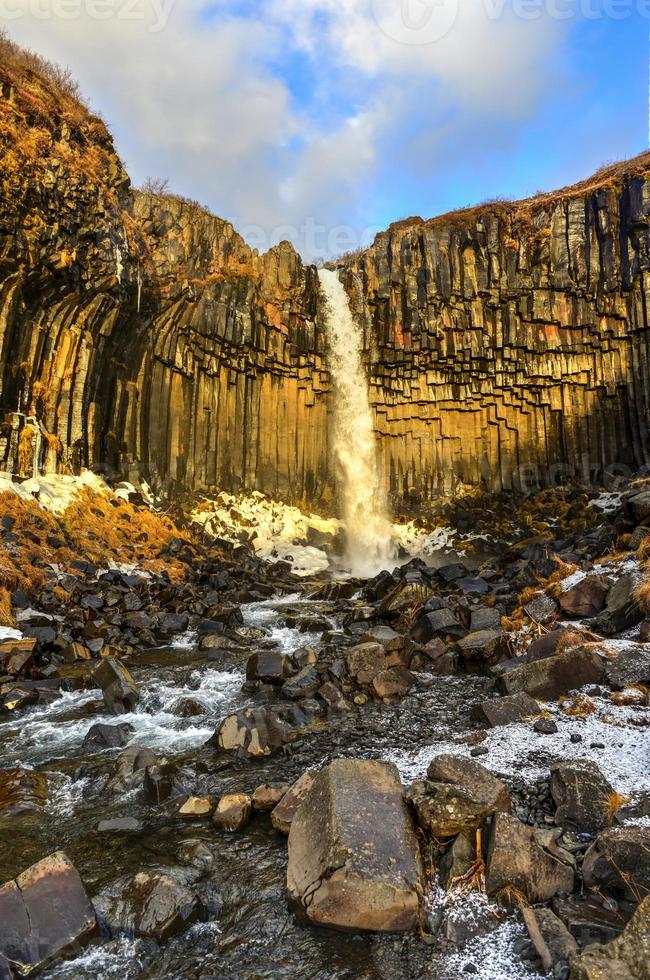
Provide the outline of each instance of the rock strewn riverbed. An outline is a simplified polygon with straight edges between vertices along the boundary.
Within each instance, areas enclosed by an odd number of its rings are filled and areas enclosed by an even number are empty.
[[[78,569],[48,570],[49,587],[12,593],[17,631],[2,643],[4,719],[0,725],[0,773],[1,902],[16,894],[21,873],[50,882],[52,853],[64,851],[55,868],[73,866],[96,919],[94,934],[86,921],[44,924],[47,941],[36,945],[17,926],[0,943],[6,970],[20,960],[52,977],[179,976],[456,977],[460,975],[592,977],[618,959],[631,977],[641,977],[628,941],[580,954],[590,942],[608,943],[619,936],[650,886],[647,860],[650,813],[647,625],[638,594],[648,516],[643,493],[633,491],[608,517],[570,527],[583,504],[578,494],[548,535],[530,541],[514,528],[509,542],[488,555],[438,555],[432,565],[417,559],[366,583],[296,578],[287,563],[266,564],[241,547],[165,542],[176,557],[189,556],[183,581],[143,568],[110,570],[82,561]],[[417,909],[417,916],[378,918],[377,889],[385,896],[389,869],[409,865],[403,908]],[[338,933],[320,928],[305,870],[311,860],[319,876],[344,882],[327,897],[328,921],[354,931]],[[370,789],[366,758],[388,764],[371,812],[350,804],[353,783],[362,800]],[[630,928],[636,944],[648,940],[646,901]],[[404,832],[393,801],[396,771],[402,775]],[[349,775],[329,779],[327,766],[337,759],[349,759]],[[357,918],[352,922],[341,897],[353,885]],[[420,846],[415,865],[402,848],[415,832]],[[398,936],[358,932],[364,926],[406,929]],[[288,836],[297,812],[306,834]],[[49,894],[58,896],[64,879],[57,870]],[[287,905],[286,868],[295,910]]]

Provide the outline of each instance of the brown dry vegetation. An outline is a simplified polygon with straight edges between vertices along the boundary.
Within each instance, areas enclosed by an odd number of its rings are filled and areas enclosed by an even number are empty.
[[[539,193],[520,201],[494,200],[443,214],[426,220],[418,216],[410,217],[394,223],[388,229],[392,232],[406,230],[419,226],[434,227],[464,228],[474,224],[481,216],[492,215],[508,220],[512,227],[522,226],[531,230],[535,214],[566,201],[591,194],[605,187],[620,187],[624,181],[636,176],[646,176],[650,171],[650,152],[645,152],[630,159],[605,165],[588,179],[562,189]],[[548,233],[548,228],[543,228],[535,234]],[[514,240],[513,246],[519,244]]]
[[[75,560],[84,560],[102,565],[137,563],[140,567],[159,573],[166,569],[172,578],[181,579],[187,567],[164,552],[173,537],[192,540],[187,533],[181,532],[171,519],[146,508],[115,500],[89,488],[85,488],[62,516],[45,512],[37,502],[24,500],[11,491],[0,494],[0,515],[10,520],[12,533],[18,541],[0,541],[0,588],[12,592],[20,588],[30,593],[43,588],[48,580],[49,565],[56,564],[65,569]],[[2,609],[0,590],[0,619]]]
[[[68,70],[45,60],[35,53],[21,48],[9,39],[5,31],[0,30],[0,137],[0,188],[6,213],[17,214],[31,202],[32,231],[36,234],[44,222],[28,197],[50,173],[64,167],[67,174],[76,175],[98,185],[110,200],[112,191],[105,184],[111,158],[114,154],[109,134],[99,118],[91,114],[81,99],[79,90]],[[62,266],[70,263],[71,255],[61,253]]]

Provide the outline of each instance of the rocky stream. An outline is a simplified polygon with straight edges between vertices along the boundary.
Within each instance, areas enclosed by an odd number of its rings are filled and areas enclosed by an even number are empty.
[[[513,527],[510,539],[408,560],[368,581],[293,574],[290,561],[263,562],[247,546],[222,544],[221,558],[193,553],[189,581],[172,585],[165,574],[80,564],[75,574],[55,569],[39,603],[15,593],[16,629],[3,631],[3,714],[0,723],[0,880],[0,906],[6,923],[0,948],[0,974],[65,978],[218,977],[400,978],[477,976],[485,978],[648,976],[631,968],[623,930],[650,887],[649,664],[648,630],[638,590],[650,495],[637,487],[589,526],[540,541]],[[341,918],[345,888],[320,909],[300,892],[300,874],[329,834],[356,872],[353,907]],[[400,867],[400,916],[374,894],[392,867]],[[622,942],[627,973],[596,973],[587,955],[607,970],[614,948],[587,944]],[[647,953],[647,899],[633,922],[636,947]],[[30,908],[31,926],[26,929],[14,903],[41,887]],[[379,872],[356,866],[370,847],[387,862]],[[591,506],[577,490],[573,494],[586,514]],[[482,520],[494,524],[496,516],[488,507]]]

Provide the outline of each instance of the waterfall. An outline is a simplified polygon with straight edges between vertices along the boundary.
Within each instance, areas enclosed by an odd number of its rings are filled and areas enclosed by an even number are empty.
[[[332,397],[334,409],[334,450],[342,471],[343,514],[346,531],[347,562],[354,575],[363,577],[373,575],[390,565],[395,554],[387,510],[386,497],[381,485],[377,463],[373,416],[369,400],[368,383],[361,356],[363,342],[362,329],[353,317],[345,289],[335,271],[319,270],[319,277],[326,308],[325,322],[329,353],[329,364],[333,385]]]

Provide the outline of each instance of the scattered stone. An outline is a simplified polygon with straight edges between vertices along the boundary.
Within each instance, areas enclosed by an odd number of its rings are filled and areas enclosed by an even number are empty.
[[[558,733],[558,726],[551,718],[543,717],[534,722],[533,730],[539,734],[548,735]]]
[[[480,764],[461,756],[442,755],[431,761],[427,774],[427,780],[414,783],[407,792],[406,796],[415,809],[419,825],[436,838],[446,839],[468,830],[476,829],[490,816],[498,811],[509,812],[511,807],[510,795],[505,785]]]
[[[552,900],[552,906],[553,910],[563,922],[581,947],[594,943],[607,943],[618,937],[623,929],[624,923],[619,912],[606,909],[599,898],[571,896],[563,898],[557,897]]]
[[[189,796],[181,806],[178,811],[178,816],[188,819],[206,817],[212,813],[213,807],[212,800],[208,797],[201,797]]]
[[[540,710],[537,700],[522,692],[517,694],[481,702],[472,709],[471,716],[477,722],[494,727],[511,724],[529,719],[538,715]]]
[[[416,682],[416,676],[404,667],[391,667],[391,668],[381,671],[373,677],[371,686],[374,694],[381,698],[402,697],[408,693]]]
[[[132,710],[139,701],[139,691],[129,672],[120,661],[112,658],[106,658],[99,663],[92,673],[92,678],[95,683],[102,691],[107,708],[114,714],[122,714]]]
[[[608,651],[607,674],[610,684],[617,688],[622,688],[632,684],[650,684],[650,649],[646,646],[631,645],[620,650],[612,652]]]
[[[310,666],[305,667],[283,684],[282,689],[283,694],[292,699],[297,699],[309,697],[317,692],[320,686],[320,679],[316,670]]]
[[[419,618],[411,629],[410,636],[415,643],[425,645],[440,635],[457,635],[462,633],[462,628],[457,618],[450,608],[442,608],[424,614]]]
[[[588,850],[585,856],[582,869],[584,884],[587,889],[598,888],[614,895],[620,895],[632,901],[638,901],[639,895],[644,895],[650,892],[650,828],[627,826],[608,829],[602,832]]]
[[[113,771],[106,788],[113,793],[124,793],[144,783],[145,771],[148,767],[157,765],[157,757],[150,749],[132,746],[124,750],[116,759]]]
[[[546,902],[558,893],[572,893],[575,881],[575,860],[570,853],[556,844],[557,833],[530,828],[508,814],[498,812],[494,818],[490,835],[486,866],[486,882],[488,894],[494,896],[509,889],[514,889],[524,895],[527,901],[534,904]]]
[[[36,771],[19,768],[14,768],[6,771],[0,771],[0,819],[14,818],[25,815],[42,813],[47,801],[47,779],[45,775]]]
[[[317,770],[308,770],[300,776],[283,796],[271,813],[271,821],[274,828],[281,833],[288,834],[294,817],[299,807],[310,790],[317,775]]]
[[[582,646],[551,657],[525,664],[511,670],[497,678],[496,684],[499,691],[505,694],[527,693],[532,696],[543,700],[556,699],[561,695],[589,684],[599,684],[605,679],[605,668],[603,660],[594,649]]]
[[[454,839],[438,863],[437,869],[441,884],[445,889],[449,890],[454,880],[464,875],[472,866],[477,859],[476,846],[476,834],[472,832],[462,832]]]
[[[83,751],[88,752],[102,751],[106,749],[122,748],[126,744],[135,730],[131,725],[125,723],[114,725],[99,723],[91,726],[83,740]]]
[[[293,738],[290,726],[284,721],[271,708],[246,708],[236,714],[230,715],[221,723],[216,734],[216,740],[219,748],[225,751],[241,750],[252,757],[270,756],[279,750]]]
[[[641,580],[637,573],[628,573],[621,576],[611,589],[608,595],[606,608],[590,625],[595,632],[608,636],[614,636],[627,630],[639,623],[643,618],[643,614],[636,597],[636,592]]]
[[[203,916],[203,908],[197,897],[184,885],[168,874],[143,871],[130,878],[120,880],[104,889],[94,901],[99,917],[105,927],[115,936],[125,934],[154,939],[158,942],[163,942],[176,933],[184,929]]]
[[[243,794],[227,794],[221,798],[213,815],[213,823],[221,830],[229,832],[235,832],[244,828],[250,822],[252,803],[251,798]]]
[[[272,650],[262,650],[252,654],[248,659],[246,666],[246,677],[248,681],[259,681],[272,684],[282,684],[296,670],[289,656],[278,651]]]
[[[136,818],[128,817],[120,817],[111,819],[100,821],[96,828],[99,833],[115,833],[140,832],[143,828],[143,823]]]
[[[58,851],[40,861],[0,888],[0,970],[4,959],[19,976],[29,976],[44,968],[48,963],[87,942],[96,929],[95,913],[78,872],[63,851]]]
[[[290,830],[287,881],[289,895],[311,922],[336,928],[385,932],[409,930],[416,924],[422,887],[422,872],[418,843],[410,816],[403,800],[399,775],[395,766],[377,761],[338,759],[318,774],[310,791],[296,813]]]
[[[478,632],[469,634],[458,641],[458,646],[462,659],[466,666],[471,667],[476,664],[483,667],[495,664],[506,655],[508,651],[506,639],[503,632],[500,628],[496,630],[482,630]]]
[[[583,833],[596,834],[610,825],[612,815],[609,810],[609,805],[614,793],[612,786],[604,777],[595,763],[587,760],[570,760],[551,767],[551,793],[556,806],[556,823],[564,827]]]
[[[371,684],[374,677],[385,668],[386,655],[384,647],[379,643],[363,643],[353,648],[346,658],[347,669],[350,676],[359,686],[366,686]]]
[[[170,706],[169,711],[176,716],[186,718],[195,717],[199,717],[207,714],[207,708],[202,702],[190,697],[184,697],[177,700]]]
[[[543,592],[523,606],[524,613],[536,624],[546,625],[554,621],[558,613],[558,606],[555,600],[550,596]]]
[[[583,579],[571,588],[561,594],[559,600],[563,614],[579,619],[593,618],[604,610],[611,585],[611,580],[604,575],[591,575]]]
[[[252,806],[255,811],[264,812],[273,810],[280,802],[290,788],[288,783],[277,784],[278,785],[264,784],[257,787],[254,792],[252,798]]]

